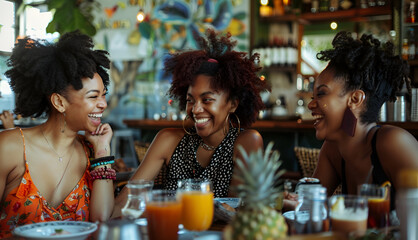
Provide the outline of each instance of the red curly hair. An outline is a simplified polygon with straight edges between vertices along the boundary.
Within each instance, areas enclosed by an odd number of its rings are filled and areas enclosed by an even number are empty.
[[[215,59],[218,63],[218,70],[212,77],[211,88],[229,93],[228,100],[239,99],[239,104],[235,112],[238,117],[243,128],[248,128],[256,121],[259,111],[265,108],[260,96],[260,91],[270,91],[270,87],[255,74],[262,68],[256,65],[260,56],[256,53],[250,56],[244,52],[239,52],[231,50],[236,46],[236,41],[232,41],[230,33],[224,34],[217,33],[212,29],[206,30],[206,37],[199,37],[198,42],[201,49],[174,53],[165,61],[165,73],[172,73],[172,83],[169,91],[170,97],[179,100],[181,110],[185,110],[187,91],[189,87],[193,83],[202,64],[210,59]]]

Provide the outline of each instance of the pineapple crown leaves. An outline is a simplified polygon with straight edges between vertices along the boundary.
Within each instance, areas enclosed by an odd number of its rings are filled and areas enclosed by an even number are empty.
[[[259,208],[274,203],[279,196],[281,187],[276,185],[279,181],[280,176],[286,171],[284,170],[278,171],[282,163],[279,159],[280,156],[278,151],[272,151],[273,146],[273,142],[270,142],[263,153],[263,149],[249,153],[248,155],[242,146],[237,146],[242,156],[242,159],[238,158],[236,159],[237,167],[233,176],[240,184],[236,186],[235,190],[249,208]]]

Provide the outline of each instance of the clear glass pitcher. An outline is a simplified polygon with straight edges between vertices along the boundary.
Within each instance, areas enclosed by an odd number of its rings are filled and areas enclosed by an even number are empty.
[[[148,192],[152,189],[154,181],[150,180],[145,180],[139,179],[141,180],[130,180],[126,186],[128,190],[128,197],[127,201],[125,205],[121,210],[123,218],[126,218],[132,220],[138,219],[142,215],[145,210],[146,202],[146,196]]]

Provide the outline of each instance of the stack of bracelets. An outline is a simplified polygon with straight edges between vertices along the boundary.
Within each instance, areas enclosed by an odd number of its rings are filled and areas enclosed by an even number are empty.
[[[116,171],[112,168],[105,166],[114,163],[114,156],[108,156],[106,157],[97,158],[95,159],[90,161],[91,165],[90,166],[90,172],[91,180],[102,179],[110,179],[115,180],[116,178]]]

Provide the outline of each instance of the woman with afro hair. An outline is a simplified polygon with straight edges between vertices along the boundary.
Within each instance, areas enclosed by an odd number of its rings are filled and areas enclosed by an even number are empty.
[[[246,53],[232,50],[236,43],[229,33],[225,35],[219,34],[211,29],[207,29],[206,37],[199,37],[199,42],[201,49],[174,53],[165,61],[165,71],[172,74],[172,84],[169,90],[170,96],[179,101],[180,108],[186,111],[186,117],[183,122],[183,129],[163,129],[156,135],[147,152],[144,159],[132,178],[137,179],[155,179],[163,165],[167,170],[163,185],[163,189],[176,190],[178,180],[191,178],[210,179],[212,183],[215,197],[223,197],[228,196],[232,173],[234,168],[234,159],[238,154],[237,146],[241,144],[248,153],[263,147],[263,141],[261,135],[255,130],[247,129],[256,119],[259,112],[264,106],[259,94],[263,91],[268,90],[266,83],[255,74],[260,69],[255,63],[259,58],[258,53],[248,57]],[[116,200],[117,204],[122,204],[126,198],[126,190],[123,190]]]
[[[381,45],[380,41],[369,35],[362,35],[360,39],[353,39],[349,32],[339,32],[332,41],[333,49],[319,52],[317,56],[319,60],[329,61],[328,65],[319,75],[314,84],[313,98],[308,106],[315,120],[316,139],[325,140],[320,151],[318,164],[313,176],[320,179],[321,183],[327,188],[328,194],[332,194],[338,185],[342,183],[342,192],[346,194],[357,194],[358,185],[365,183],[369,172],[372,172],[368,183],[379,184],[389,181],[392,185],[391,203],[394,210],[395,196],[395,191],[399,183],[397,178],[401,169],[418,168],[418,142],[409,132],[401,128],[389,125],[377,125],[380,109],[385,102],[395,100],[404,83],[410,91],[409,68],[407,63],[394,53],[394,45],[389,42]]]
[[[61,36],[58,42],[53,44],[27,37],[18,41],[8,62],[9,69],[5,75],[10,78],[10,84],[16,96],[16,104],[14,112],[25,117],[36,117],[47,114],[46,122],[34,127],[24,129],[18,128],[2,131],[0,135],[0,216],[0,238],[11,236],[11,231],[18,226],[36,222],[65,220],[66,221],[103,221],[109,218],[114,205],[113,188],[113,180],[115,173],[111,166],[112,159],[109,155],[109,144],[113,133],[109,124],[101,124],[101,116],[107,105],[105,97],[109,80],[107,70],[110,66],[106,51],[92,50],[93,44],[91,38],[78,32],[71,32]],[[86,131],[84,136],[79,135],[78,131]]]

